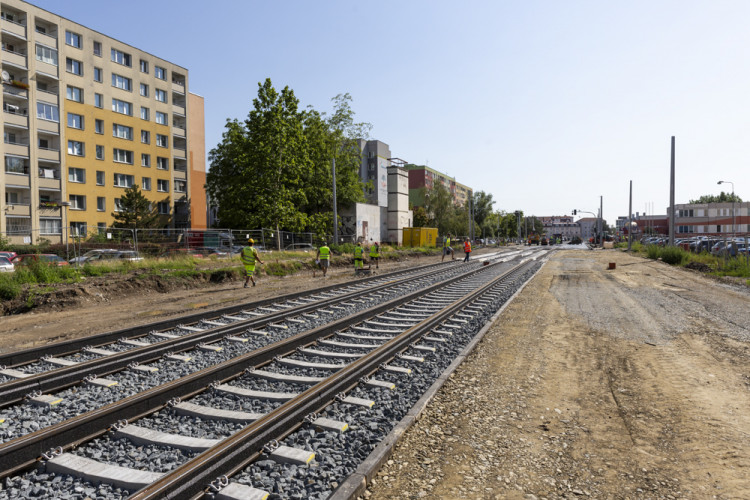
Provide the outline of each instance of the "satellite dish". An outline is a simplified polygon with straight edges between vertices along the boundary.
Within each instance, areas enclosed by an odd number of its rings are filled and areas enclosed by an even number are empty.
[[[6,71],[2,71],[1,76],[2,74],[2,80],[3,82],[7,82],[10,81],[10,76],[8,72]]]

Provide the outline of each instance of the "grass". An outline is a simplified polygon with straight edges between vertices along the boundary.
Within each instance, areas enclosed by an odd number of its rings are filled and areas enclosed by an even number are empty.
[[[634,252],[641,254],[650,259],[660,259],[667,264],[689,267],[693,264],[701,264],[709,269],[709,274],[717,276],[746,277],[750,277],[750,266],[745,255],[741,255],[737,257],[732,257],[716,256],[704,251],[698,254],[687,251],[679,247],[662,247],[654,245],[643,246],[639,244],[637,248],[634,243],[633,248]],[[750,279],[745,283],[750,287]]]

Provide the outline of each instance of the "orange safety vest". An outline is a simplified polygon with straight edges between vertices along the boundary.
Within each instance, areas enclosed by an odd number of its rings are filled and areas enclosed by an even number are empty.
[[[468,240],[464,242],[464,249],[466,253],[471,252],[471,244]]]

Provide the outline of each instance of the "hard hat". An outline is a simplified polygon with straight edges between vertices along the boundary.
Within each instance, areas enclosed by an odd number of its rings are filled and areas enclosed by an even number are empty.
[[[248,243],[254,243],[254,239],[253,238],[249,238],[248,241]]]

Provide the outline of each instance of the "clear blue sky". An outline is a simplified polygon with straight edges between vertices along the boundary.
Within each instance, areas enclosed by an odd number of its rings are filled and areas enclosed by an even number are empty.
[[[351,93],[357,120],[373,123],[372,137],[389,144],[393,156],[440,170],[477,190],[493,193],[497,209],[540,215],[567,214],[574,208],[597,212],[600,195],[604,196],[604,214],[609,223],[628,210],[628,180],[634,180],[634,211],[643,212],[648,203],[658,213],[665,213],[669,198],[670,136],[677,136],[677,203],[732,188],[716,181],[730,180],[743,200],[750,199],[750,68],[748,64],[750,1],[637,0],[626,2],[579,1],[403,1],[299,0],[277,1],[107,0],[33,0],[36,5],[189,69],[191,91],[205,97],[207,151],[219,143],[226,118],[246,118],[259,82],[269,76],[277,88],[289,85],[303,105],[330,112],[330,98],[340,93]]]

